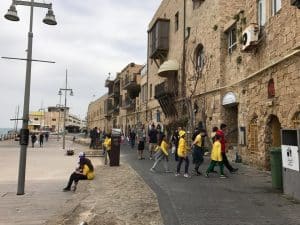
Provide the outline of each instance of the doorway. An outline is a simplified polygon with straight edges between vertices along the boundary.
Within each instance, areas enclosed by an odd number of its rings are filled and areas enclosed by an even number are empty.
[[[265,151],[265,168],[266,170],[270,170],[271,169],[270,164],[270,151],[272,147],[280,147],[281,145],[281,138],[280,133],[281,125],[279,120],[277,116],[275,115],[270,115],[268,118],[266,126],[265,141],[266,146]]]
[[[224,107],[224,116],[223,120],[224,122],[227,126],[227,136],[226,141],[227,139],[227,145],[229,150],[233,150],[235,151],[230,151],[229,153],[233,158],[236,153],[238,144],[238,105],[236,104],[234,105]]]

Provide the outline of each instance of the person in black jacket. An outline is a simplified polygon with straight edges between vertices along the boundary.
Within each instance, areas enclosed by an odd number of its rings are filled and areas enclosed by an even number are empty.
[[[148,134],[149,140],[149,149],[150,159],[151,161],[153,156],[154,150],[155,149],[157,145],[157,140],[158,142],[157,137],[158,133],[156,129],[154,123],[153,125],[152,123],[151,128]]]

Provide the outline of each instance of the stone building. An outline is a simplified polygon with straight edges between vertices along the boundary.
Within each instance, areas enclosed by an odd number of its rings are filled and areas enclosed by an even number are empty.
[[[44,109],[37,111],[30,112],[29,117],[29,130],[32,131],[41,131],[39,130],[54,132],[61,132],[63,131],[64,121],[64,113],[65,107],[60,106],[51,106],[46,109],[48,110]],[[70,114],[69,109],[69,107],[66,107],[66,116],[65,127],[68,132],[79,132],[81,128],[85,127],[86,126],[83,122],[78,116]]]
[[[91,102],[88,107],[87,118],[87,128],[90,130],[94,128],[95,127],[97,127],[101,129],[108,130],[109,126],[107,118],[106,119],[107,113],[106,115],[107,107],[107,101],[108,97],[107,93],[96,100]]]
[[[115,80],[106,80],[108,91],[106,117],[101,118],[109,125],[105,127],[121,127],[125,132],[139,124],[161,124],[168,133],[178,126],[183,126],[190,134],[193,128],[200,126],[206,128],[209,134],[213,126],[218,126],[222,123],[229,125],[227,134],[229,154],[233,160],[236,155],[241,156],[244,163],[266,170],[270,170],[270,147],[281,145],[280,134],[280,128],[300,128],[300,64],[299,60],[300,50],[300,11],[287,0],[228,0],[224,1],[216,0],[162,0],[161,4],[155,13],[148,27],[147,66],[142,69],[142,66],[132,67],[130,63],[117,76]],[[138,79],[126,84],[131,75],[140,72]],[[131,90],[140,90],[139,94],[128,100]],[[94,120],[95,112],[91,113],[89,107],[89,115],[90,121]],[[135,72],[129,71],[135,67]]]
[[[288,1],[272,0],[228,1],[208,0],[187,0],[183,1],[163,0],[149,25],[148,50],[148,109],[150,116],[159,108],[164,112],[163,121],[165,125],[180,121],[189,129],[197,125],[199,121],[209,131],[214,126],[219,126],[221,122],[228,124],[228,146],[230,154],[234,156],[238,153],[245,163],[264,169],[270,170],[270,146],[280,146],[280,128],[299,128],[300,79],[299,70],[300,33],[299,17],[300,11]]]

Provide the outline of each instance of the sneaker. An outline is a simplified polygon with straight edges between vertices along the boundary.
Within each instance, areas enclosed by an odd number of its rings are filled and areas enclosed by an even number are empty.
[[[224,175],[220,175],[220,178],[225,179],[223,178],[227,178],[228,177]]]
[[[66,187],[62,189],[64,190],[62,191],[66,192],[72,190],[68,187]]]
[[[175,175],[176,177],[181,175],[179,174],[181,173],[177,173],[176,171]]]
[[[230,170],[230,173],[234,173],[233,174],[237,172],[238,170],[238,168],[233,168],[231,172]]]
[[[205,175],[206,178],[209,178],[209,173],[206,172]]]
[[[185,173],[184,176],[186,178],[190,178],[191,176],[187,173]]]
[[[150,168],[150,171],[154,173],[156,172],[154,168]]]
[[[151,160],[154,158],[150,157],[148,158]]]

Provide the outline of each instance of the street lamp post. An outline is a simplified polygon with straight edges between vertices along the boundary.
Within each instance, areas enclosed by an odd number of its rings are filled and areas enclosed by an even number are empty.
[[[41,3],[35,2],[32,0],[30,2],[26,1],[12,0],[12,3],[8,11],[4,17],[9,20],[14,21],[18,21],[20,20],[17,14],[16,5],[22,5],[30,7],[30,22],[28,36],[28,42],[26,64],[26,73],[25,88],[24,99],[22,124],[22,128],[20,134],[20,158],[19,165],[18,186],[17,195],[24,195],[25,178],[26,162],[27,148],[29,140],[29,132],[28,127],[29,115],[30,93],[31,74],[32,54],[32,50],[33,34],[32,30],[33,26],[33,8],[36,7],[43,8],[47,8],[48,12],[43,20],[44,23],[50,25],[56,25],[57,23],[54,16],[52,8],[52,4]]]
[[[73,90],[69,88],[67,88],[67,69],[66,72],[66,77],[65,88],[61,88],[59,89],[59,93],[57,93],[61,96],[62,95],[62,91],[66,92],[64,94],[65,97],[64,112],[63,129],[63,149],[65,149],[65,136],[66,130],[65,132],[66,120],[66,112],[67,106],[66,108],[67,104],[67,92],[70,91],[70,96],[73,96]]]

